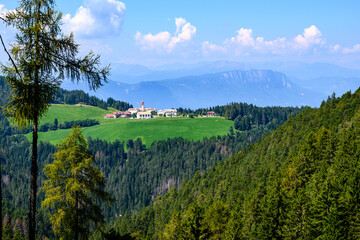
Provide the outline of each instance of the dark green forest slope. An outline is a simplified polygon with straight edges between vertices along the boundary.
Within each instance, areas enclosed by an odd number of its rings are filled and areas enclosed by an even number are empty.
[[[112,206],[108,207],[104,206],[104,213],[108,221],[127,212],[135,212],[156,200],[158,196],[164,194],[172,187],[180,187],[182,182],[192,178],[197,171],[203,172],[241,150],[249,143],[253,143],[275,128],[293,114],[300,112],[300,108],[284,108],[273,112],[279,112],[284,119],[278,119],[276,114],[266,116],[268,120],[267,124],[261,125],[253,124],[249,130],[239,132],[232,129],[227,135],[209,138],[205,138],[201,141],[191,141],[177,138],[154,142],[147,150],[140,139],[134,141],[130,140],[126,142],[127,153],[125,149],[125,143],[119,141],[111,142],[88,138],[89,149],[95,156],[97,163],[107,180],[106,190],[112,193],[116,200]],[[0,114],[0,146],[3,182],[3,206],[4,214],[11,223],[22,222],[22,226],[26,226],[26,216],[28,211],[30,160],[30,144],[24,136],[18,134],[17,128],[11,125],[7,118]],[[39,236],[53,237],[47,211],[40,208],[40,203],[45,195],[39,190],[38,197],[39,211],[37,225],[37,229]],[[45,176],[42,171],[44,164],[52,162],[52,155],[57,149],[49,143],[39,143],[39,178],[38,185],[41,186]],[[4,80],[0,78],[0,105],[5,106],[10,91]],[[26,227],[22,227],[24,234]],[[257,110],[262,111],[262,107]]]
[[[360,90],[352,94],[348,92],[340,98],[330,98],[322,103],[319,109],[307,109],[295,117],[290,118],[286,123],[260,141],[204,172],[197,172],[193,178],[182,185],[180,189],[173,188],[153,204],[132,215],[126,214],[116,220],[108,230],[108,238],[112,237],[178,239],[360,239]]]
[[[213,107],[196,109],[197,110],[178,108],[178,114],[193,115],[207,115],[207,111],[213,111],[218,115],[230,120],[234,121],[234,128],[241,131],[249,130],[254,126],[271,126],[272,129],[274,129],[288,119],[291,114],[297,114],[301,112],[305,107],[297,108],[299,107],[278,107],[274,106],[270,107],[257,107],[256,105],[244,103],[232,103],[222,106],[217,106]]]
[[[107,110],[109,106],[110,107],[114,108],[120,111],[124,111],[128,109],[133,107],[132,105],[128,103],[123,101],[119,101],[112,98],[108,98],[106,102],[94,96],[89,96],[89,94],[81,90],[75,90],[69,91],[61,88],[59,89],[58,89],[52,103],[59,104],[69,104],[69,105],[81,103],[84,104],[98,107]]]

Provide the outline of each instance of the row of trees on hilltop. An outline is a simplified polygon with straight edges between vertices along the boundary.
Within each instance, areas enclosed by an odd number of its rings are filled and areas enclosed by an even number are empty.
[[[307,109],[256,143],[206,171],[196,173],[191,180],[183,183],[179,189],[174,188],[151,205],[136,213],[129,213],[115,221],[108,230],[109,236],[126,237],[130,239],[275,239],[359,239],[360,231],[359,227],[360,189],[359,183],[360,179],[360,89],[353,94],[347,93],[340,98],[333,97],[323,102],[319,109]]]
[[[75,126],[82,127],[88,127],[100,124],[98,120],[92,119],[79,120],[69,121],[65,121],[59,124],[57,118],[55,118],[53,123],[47,123],[40,125],[38,131],[40,132],[55,131],[59,129],[69,129]],[[18,132],[22,134],[25,134],[33,131],[32,125],[26,129],[23,129],[19,131],[15,127],[14,132]]]
[[[123,101],[116,100],[112,98],[111,97],[106,100],[108,101],[104,101],[94,96],[88,96],[90,95],[81,90],[74,90],[70,91],[66,90],[59,88],[61,89],[58,89],[52,100],[52,103],[59,104],[79,104],[79,103],[87,105],[94,106],[107,110],[110,107],[114,108],[120,111],[125,111],[128,109],[133,107],[133,105]]]
[[[218,106],[207,108],[202,108],[194,110],[185,108],[181,108],[177,109],[179,114],[190,115],[206,115],[208,111],[213,111],[219,116],[225,117],[226,119],[234,121],[234,129],[242,131],[249,130],[253,127],[266,126],[271,129],[275,129],[279,126],[290,117],[291,114],[296,115],[306,108],[304,107],[258,107],[254,105],[245,103],[232,103],[222,106]]]

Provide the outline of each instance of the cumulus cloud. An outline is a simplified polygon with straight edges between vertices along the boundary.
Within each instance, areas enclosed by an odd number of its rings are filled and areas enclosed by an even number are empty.
[[[150,33],[146,34],[142,34],[141,32],[137,32],[134,36],[137,44],[141,46],[141,49],[146,50],[151,50],[153,49],[159,52],[164,51],[171,52],[181,43],[187,42],[191,40],[196,33],[197,29],[183,18],[175,18],[176,31],[174,35],[166,31],[155,34],[155,35]]]
[[[202,51],[204,55],[207,55],[211,53],[212,52],[224,52],[226,51],[225,47],[218,45],[212,43],[208,41],[206,41],[202,43]]]
[[[0,4],[0,15],[5,13],[6,11],[7,13],[7,10],[5,6],[6,5]]]
[[[168,45],[170,41],[171,35],[170,33],[165,31],[166,32],[161,32],[154,35],[150,33],[145,35],[144,35],[139,32],[136,33],[135,38],[135,39],[139,45],[140,45],[145,49],[153,49],[157,48],[159,49],[163,48]]]
[[[76,34],[83,35],[88,35],[95,31],[94,26],[96,20],[95,19],[92,15],[90,9],[82,6],[80,6],[80,7],[77,11],[74,17],[72,17],[68,14],[64,15],[63,20],[64,26],[64,30],[67,32],[72,32]]]
[[[263,37],[259,37],[257,38],[256,39],[256,43],[254,48],[256,51],[263,52],[269,52],[275,54],[279,54],[284,53],[285,50],[286,52],[287,42],[287,41],[285,37],[274,39],[276,40],[266,41]]]
[[[303,34],[298,36],[294,38],[294,45],[292,45],[296,48],[308,48],[313,45],[326,43],[325,42],[322,38],[321,39],[322,34],[318,28],[315,26],[313,25],[308,28],[305,28]]]
[[[360,53],[360,44],[357,44],[355,45],[351,48],[344,48],[342,52],[346,54],[353,53]]]
[[[66,33],[74,32],[78,36],[102,37],[108,35],[116,34],[119,30],[123,21],[124,15],[126,8],[125,4],[123,2],[116,0],[87,0],[84,2],[84,6],[80,6],[76,12],[74,16],[72,16],[69,14],[65,14],[62,19],[64,24],[63,28]]]
[[[0,20],[0,33],[1,33],[3,38],[5,42],[9,41],[13,41],[14,39],[13,35],[14,36],[16,32],[14,28],[11,26],[6,26],[4,22]],[[4,4],[0,4],[0,17],[4,17],[6,13],[12,12],[15,10],[6,8]]]
[[[1,16],[7,12],[7,8],[6,10],[5,5],[1,4],[0,5],[0,16]],[[5,33],[4,26],[2,23],[2,21],[0,21],[0,33]]]
[[[253,38],[253,29],[242,28],[237,31],[235,36],[225,40],[222,45],[217,45],[210,42],[209,41],[203,42],[202,47],[203,54],[208,55],[212,51],[221,51],[229,53],[242,54],[258,53],[261,54],[281,54],[297,52],[302,52],[313,47],[322,46],[326,41],[322,39],[322,35],[320,31],[316,26],[313,25],[308,28],[305,28],[303,34],[296,36],[293,40],[289,40],[284,37],[278,38],[274,40],[266,40],[262,37]]]
[[[247,29],[241,28],[241,29],[237,31],[237,35],[236,36],[231,38],[230,41],[232,43],[234,43],[238,45],[245,46],[253,46],[254,44],[253,33],[252,29]]]
[[[334,53],[338,52],[343,48],[338,44],[334,45],[329,47],[330,51],[330,52]]]

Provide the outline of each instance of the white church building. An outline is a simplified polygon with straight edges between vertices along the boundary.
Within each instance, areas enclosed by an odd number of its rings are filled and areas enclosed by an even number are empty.
[[[156,108],[146,108],[144,104],[144,101],[142,101],[141,106],[138,108],[129,108],[128,111],[129,112],[132,114],[136,113],[138,119],[147,119],[152,117],[151,113],[152,111],[156,111]]]
[[[152,111],[156,111],[156,108],[146,108],[144,104],[144,100],[143,102],[142,100],[141,105],[139,108],[130,108],[126,111],[129,112],[132,114],[136,114],[137,119],[147,119],[152,118],[152,114],[151,113]],[[177,116],[177,110],[175,109],[165,109],[163,110],[159,110],[157,113],[158,116],[170,117],[174,117]]]

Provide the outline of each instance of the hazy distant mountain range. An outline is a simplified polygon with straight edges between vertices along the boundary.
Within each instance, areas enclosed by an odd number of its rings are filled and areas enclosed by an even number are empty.
[[[157,67],[151,69],[145,66],[141,65],[112,64],[112,80],[127,83],[137,83],[143,81],[147,81],[162,80],[182,77],[187,76],[201,75],[211,73],[239,70],[247,70],[256,69],[271,70],[281,72],[292,78],[306,80],[323,77],[340,77],[344,78],[355,77],[360,77],[360,70],[341,67],[333,64],[323,63],[306,63],[294,62],[278,63],[274,62],[268,63],[243,63],[224,61],[217,61],[213,62],[203,62],[195,64],[185,64],[181,63],[165,65]]]
[[[333,92],[339,95],[349,90],[356,90],[360,85],[360,70],[343,68],[335,65],[321,63],[311,64],[297,63],[273,64],[258,64],[259,69],[273,69],[271,70],[252,70],[253,65],[240,63],[222,61],[218,62],[191,64],[173,64],[150,69],[141,65],[135,65],[115,64],[112,69],[112,81],[92,94],[105,99],[109,97],[129,102],[137,107],[143,99],[147,105],[158,108],[181,107],[199,108],[225,104],[232,102],[244,102],[251,103],[261,106],[298,106],[302,105],[317,106]],[[66,82],[61,86],[66,89],[81,89],[89,93],[85,84],[76,85]]]

